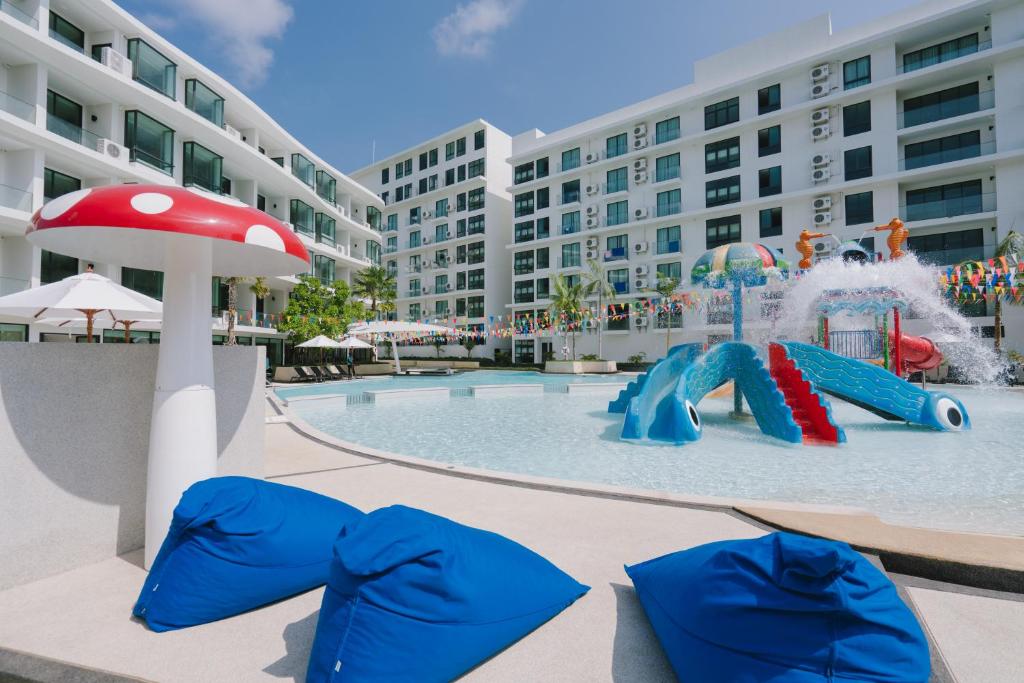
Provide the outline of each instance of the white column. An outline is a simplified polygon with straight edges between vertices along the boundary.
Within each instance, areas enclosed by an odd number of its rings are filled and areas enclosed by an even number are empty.
[[[209,241],[198,239],[178,239],[168,247],[165,257],[163,303],[164,314],[160,342],[150,437],[147,484],[145,553],[145,568],[150,567],[169,528],[173,511],[183,491],[195,482],[215,476],[217,472],[217,436],[211,331],[211,303],[212,252]]]

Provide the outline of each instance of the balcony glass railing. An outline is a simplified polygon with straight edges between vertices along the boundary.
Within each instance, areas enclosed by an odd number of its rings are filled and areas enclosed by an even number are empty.
[[[53,39],[62,44],[82,54],[85,53],[84,47],[76,43],[58,31],[57,31],[52,28],[49,31],[49,36]],[[8,3],[0,3],[5,5]]]
[[[130,157],[130,161],[135,162],[139,162],[168,174],[172,174],[173,170],[173,163],[162,158],[149,153],[139,148],[135,147],[129,149]]]
[[[578,203],[580,200],[580,195],[579,190],[575,192],[561,194],[560,203],[561,205],[567,204]]]
[[[610,283],[612,287],[617,294],[623,294],[629,292],[629,282],[614,282]]]
[[[27,102],[0,90],[0,108],[9,113],[28,122],[34,122],[35,112],[35,106]]]
[[[0,277],[0,296],[4,296],[23,291],[29,288],[31,282],[22,279],[6,277]]]
[[[0,0],[0,11],[33,28],[38,28],[38,21],[33,17],[22,10],[13,4],[8,0]]]
[[[964,115],[994,108],[994,91],[990,90],[918,108],[898,112],[898,128],[905,128]]]
[[[32,196],[29,192],[5,185],[0,184],[0,205],[7,208],[28,212],[32,210]]]
[[[680,250],[680,240],[671,240],[669,241],[658,241],[656,249],[658,254],[663,254],[678,253]]]
[[[94,150],[96,150],[98,144],[99,136],[78,126],[56,116],[48,113],[47,116],[47,129],[52,132],[76,143]]]
[[[615,248],[609,249],[604,252],[604,261],[612,261],[627,259],[627,251],[625,247],[617,247]]]
[[[388,245],[383,247],[383,253],[388,254],[397,253],[398,249],[397,245]]]
[[[417,288],[418,289],[411,289],[406,292],[406,297],[416,297],[421,296],[422,290]]]
[[[965,261],[970,261],[985,260],[985,254],[984,247],[980,246],[970,247],[942,250],[926,251],[915,251],[916,256],[920,262],[931,265],[942,266],[955,265]]]
[[[903,171],[946,163],[993,154],[996,150],[996,144],[994,140],[977,144],[966,145],[908,157],[899,157],[899,169]]]
[[[991,49],[992,41],[978,42],[965,42],[961,47],[948,47],[937,51],[931,56],[907,63],[901,57],[898,61],[896,73],[906,73],[933,66],[986,50]]]
[[[994,211],[996,210],[996,193],[986,193],[922,202],[917,202],[900,205],[900,214],[906,221],[917,221],[938,219]]]

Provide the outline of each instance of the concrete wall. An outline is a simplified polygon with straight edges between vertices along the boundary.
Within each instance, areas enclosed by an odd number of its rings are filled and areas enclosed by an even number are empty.
[[[143,546],[147,449],[158,346],[0,343],[0,590],[114,556]],[[263,477],[264,433],[263,379],[264,353],[263,347],[214,347],[220,473]]]

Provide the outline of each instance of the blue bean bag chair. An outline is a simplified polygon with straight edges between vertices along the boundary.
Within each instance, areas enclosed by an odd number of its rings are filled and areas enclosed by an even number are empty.
[[[432,514],[400,505],[376,510],[343,529],[334,547],[334,558],[319,617],[307,673],[307,682],[425,682],[453,680],[546,622],[589,590],[536,553],[498,534],[464,526]]]
[[[712,543],[626,567],[642,605],[679,679],[686,681],[714,681],[718,683],[869,681],[892,683],[925,683],[931,674],[928,644],[912,612],[900,599],[893,584],[865,558],[844,543],[809,538],[795,534],[775,533],[756,539]]]
[[[328,577],[334,543],[341,528],[365,515],[360,511],[340,501],[307,490],[251,478],[233,476],[213,478],[196,483],[184,492],[174,511],[171,526],[156,557],[132,612],[157,633],[204,623],[232,616],[322,585]]]

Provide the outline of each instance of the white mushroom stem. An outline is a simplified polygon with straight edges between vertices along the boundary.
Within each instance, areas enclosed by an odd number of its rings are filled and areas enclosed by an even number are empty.
[[[197,481],[217,475],[217,434],[211,332],[212,247],[209,239],[197,238],[168,240],[165,256],[163,297],[164,315],[160,341],[150,436],[147,483],[145,551],[145,568],[150,568],[170,525],[173,511],[184,490]]]

